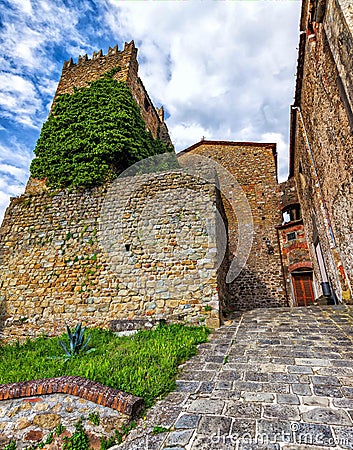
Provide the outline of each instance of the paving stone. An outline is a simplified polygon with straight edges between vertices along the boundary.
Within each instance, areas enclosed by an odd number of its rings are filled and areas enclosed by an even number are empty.
[[[291,384],[294,383],[298,383],[299,379],[298,375],[293,374],[281,373],[271,373],[273,374],[269,374],[269,381],[272,382],[278,382]]]
[[[296,357],[295,362],[297,365],[308,365],[314,367],[323,367],[330,366],[332,365],[331,361],[327,359],[311,358],[297,358]]]
[[[276,418],[282,420],[300,420],[299,409],[294,406],[274,404],[269,405],[263,405],[263,418]]]
[[[245,381],[252,381],[263,382],[267,382],[268,380],[268,373],[249,372],[246,372],[245,375]]]
[[[342,390],[343,396],[350,398],[353,398],[353,388],[349,387],[342,387]]]
[[[353,409],[353,399],[341,398],[337,399],[333,399],[333,404],[335,407],[344,408],[348,408]]]
[[[190,450],[234,450],[234,443],[231,442],[231,438],[227,436],[219,436],[216,434],[209,436],[197,435],[192,443]]]
[[[293,394],[303,395],[308,396],[312,395],[311,387],[309,385],[303,384],[292,384],[291,387]]]
[[[309,375],[305,375],[302,374],[298,375],[298,379],[299,383],[303,384],[307,384],[311,383],[311,377]]]
[[[279,450],[280,448],[281,447],[277,444],[273,444],[269,443],[265,445],[258,444],[254,443],[241,443],[240,441],[238,448],[238,450]]]
[[[218,434],[223,435],[228,435],[231,429],[232,419],[228,417],[216,416],[203,416],[200,420],[197,430],[199,434],[210,435]]]
[[[339,382],[338,378],[330,376],[317,376],[315,375],[311,377],[311,379],[313,384],[322,385],[336,386],[340,386],[341,383]]]
[[[112,450],[116,448],[120,450],[140,450],[144,449],[153,450],[159,450],[161,447],[164,440],[166,436],[166,433],[162,433],[157,435],[151,435],[147,434],[132,441],[132,442],[128,440],[126,441],[118,447],[112,447]]]
[[[209,362],[205,364],[205,370],[214,370],[218,371],[223,366],[223,362],[221,363],[219,363]]]
[[[335,427],[337,426],[333,427],[336,438],[336,441],[339,446],[345,449],[353,449],[353,428],[351,427]]]
[[[346,387],[353,387],[353,376],[351,377],[341,377],[340,380],[341,384]]]
[[[201,415],[191,414],[182,414],[177,420],[175,424],[175,428],[178,429],[196,428],[201,417]]]
[[[317,385],[313,386],[314,394],[319,396],[334,397],[340,398],[343,397],[342,390],[338,387],[332,386]]]
[[[224,370],[219,374],[218,379],[221,380],[233,381],[238,380],[241,378],[241,374],[231,370]]]
[[[222,380],[217,383],[215,389],[220,390],[232,389],[232,381],[230,381]]]
[[[188,409],[190,411],[188,412],[193,412],[207,414],[221,414],[224,406],[224,402],[219,400],[201,399],[197,399],[192,402]]]
[[[300,445],[300,448],[303,448],[303,445],[315,445],[325,447],[329,447],[334,444],[334,437],[330,427],[326,425],[311,424],[305,423],[293,423],[291,426],[293,437],[293,443]]]
[[[280,383],[276,383],[270,382],[272,383],[263,383],[262,386],[262,390],[263,392],[276,393],[288,394],[290,391],[290,385],[288,384]]]
[[[276,364],[271,363],[268,363],[264,364],[260,364],[257,369],[259,372],[267,374],[270,373],[281,372],[285,372],[286,370],[286,365]],[[253,370],[257,368],[252,367]]]
[[[303,396],[302,399],[303,404],[309,406],[321,406],[326,407],[324,406],[329,406],[329,402],[330,402],[329,398],[324,397],[308,396]]]
[[[297,374],[311,374],[313,373],[313,369],[309,366],[305,366],[296,365],[292,366],[287,366],[287,369],[288,373]]]
[[[237,419],[233,420],[232,424],[231,435],[232,435],[234,440],[239,441],[243,441],[248,438],[254,439],[256,434],[256,420],[245,419],[241,418],[243,419]]]
[[[235,401],[233,402],[229,402],[226,407],[225,415],[237,418],[239,417],[246,418],[252,418],[256,419],[261,417],[261,411],[262,411],[260,403],[253,403],[247,402]]]
[[[289,421],[269,420],[262,419],[257,422],[257,438],[262,440],[260,441],[265,444],[270,443],[293,442],[291,424]]]
[[[299,405],[300,403],[299,398],[297,395],[291,394],[277,394],[277,402],[280,403],[291,405]]]
[[[205,359],[206,362],[218,363],[223,364],[224,360],[224,356],[222,355],[208,355]]]
[[[333,360],[331,361],[333,366],[342,367],[348,367],[353,368],[353,361],[351,360]]]
[[[194,370],[196,371],[185,372],[183,371],[180,376],[180,380],[201,381],[212,381],[216,373],[216,371],[198,371]]]
[[[191,438],[194,432],[194,430],[183,430],[181,431],[174,431],[169,434],[167,440],[167,445],[172,446],[183,446],[187,445]]]
[[[263,387],[262,383],[256,382],[247,382],[237,381],[233,383],[233,390],[236,391],[240,392],[245,391],[250,391],[257,392],[262,391],[262,387]]]
[[[270,361],[272,363],[285,365],[284,366],[290,365],[294,365],[295,363],[295,358],[293,357],[273,357],[275,358],[271,358]]]
[[[215,387],[215,383],[213,382],[201,382],[203,383],[199,384],[199,387],[197,392],[202,393],[208,393],[212,392]]]
[[[318,423],[340,425],[351,425],[352,422],[349,416],[345,411],[341,410],[335,410],[327,408],[315,408],[302,414],[303,421],[309,422]]]
[[[274,394],[265,393],[251,392],[242,392],[241,397],[245,400],[243,401],[256,402],[273,402],[275,398]]]
[[[193,393],[197,392],[198,388],[199,388],[200,384],[199,382],[185,381],[181,381],[179,380],[176,382],[177,386],[177,391],[186,392],[193,392]]]
[[[240,397],[240,392],[228,390],[222,390],[218,389],[220,390],[215,390],[211,393],[209,398],[212,399],[225,399],[223,400],[229,399],[233,400],[235,399],[239,399]]]
[[[175,391],[170,393],[165,397],[164,402],[167,403],[172,403],[175,407],[175,405],[180,406],[185,403],[189,396],[189,393],[185,392],[177,391]]]

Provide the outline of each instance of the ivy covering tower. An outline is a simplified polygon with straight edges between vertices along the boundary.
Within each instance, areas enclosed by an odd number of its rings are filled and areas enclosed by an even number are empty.
[[[71,60],[65,63],[51,113],[43,127],[35,149],[36,156],[31,165],[31,176],[36,179],[45,179],[47,186],[56,188],[75,187],[94,187],[112,179],[135,162],[153,155],[167,152],[173,149],[163,118],[163,109],[156,111],[137,74],[136,50],[133,43],[125,45],[124,50],[119,52],[117,47],[108,50],[108,55],[104,56],[101,51],[94,54],[91,60],[86,57],[79,57],[78,64],[74,64]]]

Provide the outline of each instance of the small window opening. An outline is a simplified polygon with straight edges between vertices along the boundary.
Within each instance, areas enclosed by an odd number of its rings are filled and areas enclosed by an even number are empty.
[[[131,247],[131,244],[125,244],[125,248],[127,252],[130,251]]]
[[[148,99],[145,95],[144,102],[144,107],[146,111],[149,111],[150,107],[150,104]]]
[[[301,219],[301,209],[299,204],[294,204],[296,205],[291,205],[285,208],[282,212],[283,224],[284,224],[299,220]]]
[[[291,233],[287,233],[287,242],[291,241],[296,239],[297,235],[296,236],[296,232],[289,232]]]

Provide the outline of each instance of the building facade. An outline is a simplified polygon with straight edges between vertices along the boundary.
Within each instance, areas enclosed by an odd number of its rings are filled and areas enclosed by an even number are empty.
[[[325,296],[332,302],[350,302],[352,297],[353,267],[353,186],[352,182],[353,144],[353,12],[351,2],[346,0],[305,0],[303,4],[300,28],[300,41],[295,102],[291,109],[290,179],[295,181],[304,227],[312,262],[315,297]]]

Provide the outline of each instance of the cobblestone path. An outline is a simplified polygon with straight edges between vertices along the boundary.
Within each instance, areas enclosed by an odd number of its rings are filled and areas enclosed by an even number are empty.
[[[209,342],[199,347],[199,354],[187,362],[182,368],[177,383],[178,389],[156,405],[130,434],[127,441],[114,449],[125,450],[200,450],[266,450],[279,449],[294,450],[353,449],[353,307],[342,306],[326,307],[301,308],[259,309],[242,314],[228,326],[223,326],[213,334]],[[168,428],[169,432],[153,434],[152,430],[156,426]]]

